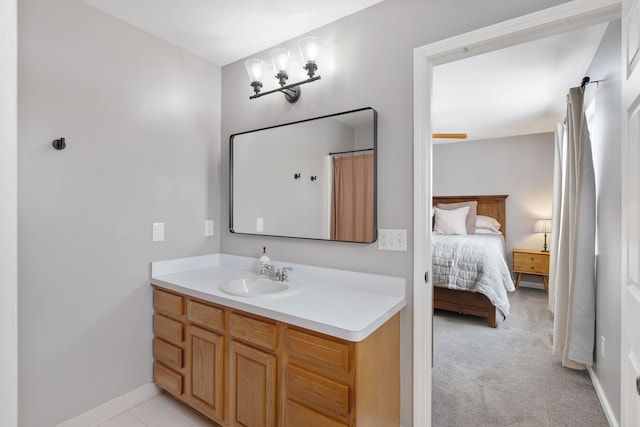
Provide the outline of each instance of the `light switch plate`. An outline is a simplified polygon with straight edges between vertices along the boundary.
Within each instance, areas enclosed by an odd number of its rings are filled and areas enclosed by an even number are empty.
[[[153,223],[152,228],[152,241],[155,242],[163,241],[165,240],[164,223]]]
[[[403,251],[407,251],[407,229],[378,229],[378,250]]]
[[[205,220],[205,237],[209,237],[214,236],[214,220]]]
[[[264,222],[263,218],[257,218],[256,221],[256,232],[263,232],[264,230]]]

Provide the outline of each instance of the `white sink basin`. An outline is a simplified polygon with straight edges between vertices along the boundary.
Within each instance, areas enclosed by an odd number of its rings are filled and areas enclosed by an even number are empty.
[[[300,286],[298,282],[289,281],[283,282],[271,280],[267,278],[255,276],[257,277],[240,278],[231,280],[219,286],[222,291],[232,295],[247,297],[264,297],[289,295],[298,291]]]

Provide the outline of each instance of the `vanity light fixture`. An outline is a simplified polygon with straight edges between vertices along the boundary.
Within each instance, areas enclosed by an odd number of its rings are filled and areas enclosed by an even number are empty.
[[[249,97],[252,99],[273,93],[280,92],[284,94],[286,100],[291,103],[295,103],[299,99],[301,92],[300,85],[318,80],[322,77],[314,74],[318,68],[317,61],[320,43],[320,39],[316,37],[306,37],[298,40],[298,45],[303,64],[305,64],[303,68],[307,71],[308,79],[295,83],[287,84],[290,53],[288,49],[280,48],[276,49],[271,52],[271,57],[274,69],[277,73],[275,77],[278,81],[280,87],[266,92],[260,92],[263,86],[262,79],[262,73],[264,65],[264,61],[260,59],[251,59],[245,62],[245,67],[249,76],[250,84],[253,88],[255,94]]]

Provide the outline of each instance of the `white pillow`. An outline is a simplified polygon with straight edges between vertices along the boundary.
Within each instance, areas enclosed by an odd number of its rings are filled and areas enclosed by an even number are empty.
[[[469,206],[452,210],[447,210],[435,208],[435,214],[434,233],[439,234],[467,235],[466,224],[466,218],[469,210]]]
[[[477,228],[475,231],[476,234],[502,234],[498,231],[496,231],[487,229],[483,229]]]
[[[476,229],[481,229],[490,230],[495,232],[499,232],[501,225],[497,220],[491,217],[482,215],[477,215],[476,220]]]

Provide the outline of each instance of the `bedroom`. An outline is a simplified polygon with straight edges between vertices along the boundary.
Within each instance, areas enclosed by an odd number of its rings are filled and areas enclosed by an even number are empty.
[[[543,236],[532,231],[537,218],[550,218],[553,183],[554,133],[537,133],[512,137],[501,137],[465,142],[433,144],[433,195],[507,194],[507,256],[510,268],[512,248],[542,249]],[[614,161],[619,154],[615,141],[618,136],[605,121],[617,120],[615,110],[615,91],[593,84],[587,90],[587,102],[596,98],[596,129],[593,138],[594,157],[599,205],[613,207],[620,203],[616,180],[620,179],[619,172],[606,167],[607,161]],[[608,301],[620,294],[612,283],[618,275],[613,257],[617,254],[618,230],[611,226],[619,212],[615,209],[608,211],[599,211],[598,299]],[[592,54],[587,60],[582,72],[592,76],[597,73],[615,82],[619,68],[615,52],[618,38],[616,24],[607,30],[601,46],[599,38]],[[611,318],[599,321],[597,333],[599,338],[596,344],[596,365],[593,371],[600,372],[615,369],[620,355],[615,348],[605,356],[605,341],[618,339],[619,320]],[[599,384],[597,375],[591,371],[596,388],[606,388],[609,396],[617,396],[619,382],[602,380]],[[485,67],[465,75],[455,75],[460,81],[473,80],[485,83],[482,77]],[[542,282],[535,276],[525,276],[525,285],[543,289]],[[490,89],[503,93],[513,93],[494,84]],[[469,87],[463,87],[459,93],[471,92],[471,103],[476,102]],[[609,408],[609,421],[615,426],[612,413],[618,410]],[[524,81],[536,86],[535,74]],[[540,63],[534,72],[543,74],[544,67]],[[450,131],[461,132],[466,130],[449,125]],[[577,87],[581,79],[580,74],[571,83]],[[434,86],[438,81],[437,66],[434,70]],[[438,127],[434,118],[434,131],[443,132],[442,127]],[[494,69],[501,71],[504,67],[498,66]],[[433,91],[436,99],[438,87]],[[464,97],[459,97],[458,102],[463,102]],[[468,118],[463,114],[462,123]],[[614,399],[610,404],[618,406]]]

